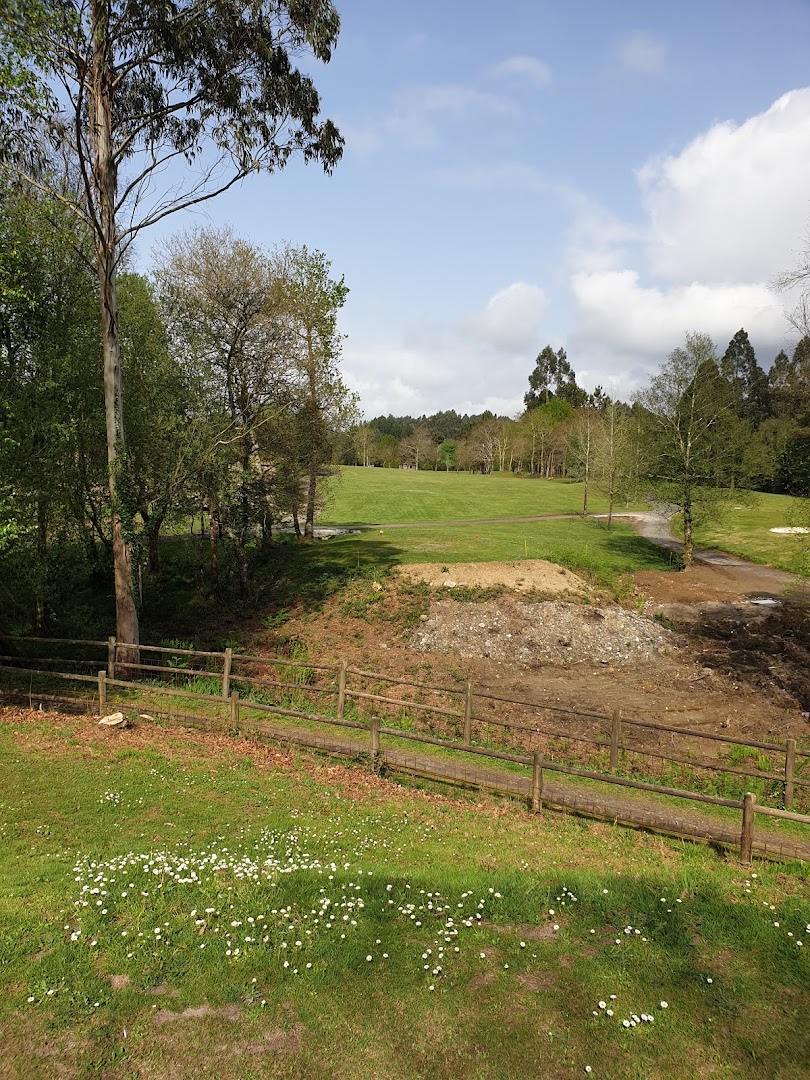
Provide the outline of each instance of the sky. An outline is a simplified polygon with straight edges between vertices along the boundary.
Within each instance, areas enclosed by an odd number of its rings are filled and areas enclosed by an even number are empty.
[[[150,243],[191,225],[232,223],[237,233],[269,249],[282,242],[323,250],[351,291],[341,316],[344,380],[359,394],[363,414],[428,414],[441,409],[518,415],[536,356],[545,344],[564,348],[581,384],[628,400],[690,332],[709,333],[721,354],[737,329],[746,328],[763,367],[796,341],[784,313],[791,299],[770,287],[775,275],[793,268],[810,241],[810,0],[681,0],[677,3],[516,0],[412,0],[407,5],[373,0],[337,0],[343,27],[330,65],[306,62],[322,97],[322,114],[335,120],[347,144],[333,175],[295,160],[281,173],[253,177],[199,211],[167,219],[140,248],[141,259],[148,268]]]

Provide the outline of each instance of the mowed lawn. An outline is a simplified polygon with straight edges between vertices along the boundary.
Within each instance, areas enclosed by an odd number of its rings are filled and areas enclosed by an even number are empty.
[[[770,532],[771,527],[810,526],[807,504],[788,496],[764,494],[754,495],[754,505],[731,505],[716,522],[704,525],[695,530],[695,540],[701,546],[718,548],[751,560],[805,575],[810,573],[810,536],[777,534]]]
[[[600,584],[611,585],[617,575],[642,570],[677,570],[677,560],[668,552],[639,537],[630,524],[617,520],[609,531],[603,521],[564,519],[509,524],[457,525],[366,530],[359,534],[330,539],[323,550],[331,556],[338,553],[351,559],[350,553],[356,553],[358,567],[368,569],[375,565],[385,568],[400,563],[512,562],[521,559],[545,559],[577,572],[589,572]]]
[[[756,1080],[804,1080],[810,1058],[810,910],[806,865],[758,863],[747,869],[707,848],[546,811],[538,815],[479,796],[438,798],[396,786],[359,766],[347,768],[302,753],[294,756],[242,740],[147,728],[101,732],[91,717],[69,719],[19,712],[0,714],[0,1070],[7,1080],[46,1080],[53,1076],[191,1080],[285,1078],[510,1080],[577,1077]]]
[[[581,513],[584,487],[579,483],[532,478],[509,473],[479,474],[354,467],[346,466],[328,486],[325,507],[319,518],[319,524],[363,524],[420,522],[483,519],[562,513]],[[589,513],[607,512],[607,499],[594,486],[589,494]]]
[[[597,584],[614,588],[618,576],[638,570],[668,570],[676,567],[669,553],[640,538],[630,524],[617,518],[609,531],[604,520],[571,518],[503,523],[461,524],[465,521],[553,514],[578,514],[582,508],[583,485],[503,474],[436,473],[405,470],[344,467],[332,482],[319,523],[344,525],[382,523],[382,527],[349,536],[330,539],[319,557],[355,561],[357,569],[384,569],[400,563],[435,563],[509,561],[541,558],[591,575]],[[594,487],[589,495],[589,512],[606,512],[606,497]],[[432,522],[448,522],[431,526],[414,523]]]

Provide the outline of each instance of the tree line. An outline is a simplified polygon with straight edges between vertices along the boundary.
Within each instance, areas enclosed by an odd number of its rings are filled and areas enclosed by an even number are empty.
[[[781,349],[767,372],[760,366],[746,330],[738,330],[721,356],[708,336],[692,333],[666,360],[647,388],[628,403],[612,399],[600,386],[589,392],[580,387],[564,349],[542,348],[529,375],[523,413],[515,419],[491,414],[464,417],[452,410],[421,417],[378,417],[353,429],[338,443],[342,463],[425,469],[464,469],[483,473],[512,472],[536,477],[576,479],[583,482],[583,513],[587,513],[589,488],[596,483],[608,494],[609,522],[616,502],[652,498],[680,511],[685,533],[687,562],[691,557],[693,524],[744,490],[767,491],[810,498],[810,335],[802,336],[790,354]]]

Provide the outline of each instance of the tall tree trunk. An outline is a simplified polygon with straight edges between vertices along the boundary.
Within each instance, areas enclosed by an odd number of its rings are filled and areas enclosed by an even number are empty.
[[[309,540],[314,539],[314,519],[316,500],[318,457],[314,449],[310,456],[309,464],[306,509],[304,535],[304,539]]]
[[[683,521],[684,543],[682,557],[684,568],[687,569],[693,564],[693,521],[691,496],[687,494],[683,507]]]
[[[131,548],[125,537],[120,512],[120,469],[126,467],[123,457],[125,451],[116,280],[118,242],[115,218],[115,206],[117,195],[117,174],[112,142],[112,114],[113,70],[109,32],[109,0],[91,0],[91,13],[94,29],[91,87],[89,97],[90,124],[93,140],[93,177],[97,200],[96,250],[103,337],[103,376],[109,485],[112,511],[112,535],[117,639],[137,646],[120,654],[123,662],[138,662],[139,626],[133,586]]]
[[[295,534],[298,540],[302,540],[302,534],[299,521],[298,508],[294,507],[292,511],[292,518]]]
[[[37,530],[36,537],[37,559],[35,600],[35,627],[38,633],[44,632],[46,626],[45,609],[45,592],[47,580],[47,515],[44,501],[40,496],[37,500]]]

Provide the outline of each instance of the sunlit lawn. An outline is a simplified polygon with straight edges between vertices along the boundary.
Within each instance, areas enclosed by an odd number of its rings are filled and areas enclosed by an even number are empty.
[[[339,476],[328,485],[326,506],[318,522],[345,524],[443,521],[540,515],[550,513],[578,513],[582,510],[583,484],[533,478],[506,473],[481,474],[353,467],[342,467]],[[607,499],[593,485],[589,497],[589,512],[598,513],[607,511]]]
[[[526,558],[546,559],[578,572],[588,572],[599,584],[612,585],[619,575],[641,569],[664,570],[674,569],[670,554],[638,536],[629,524],[617,520],[610,531],[602,521],[566,519],[498,525],[451,525],[443,527],[415,527],[375,530],[324,541],[314,559],[338,558],[351,562],[353,557],[359,569],[383,568],[400,563],[434,563],[510,561]]]
[[[127,747],[127,735],[96,735],[88,719],[54,722],[30,715],[0,730],[0,833],[0,1028],[3,1077],[73,1076],[138,1077],[557,1077],[586,1075],[635,1078],[806,1076],[810,1039],[805,1019],[810,1002],[810,905],[803,867],[755,865],[749,873],[707,850],[545,812],[535,819],[519,807],[429,799],[377,780],[366,787],[305,757],[285,767],[238,740],[218,749],[162,731],[152,746]]]
[[[754,497],[754,505],[732,504],[716,522],[697,528],[695,536],[696,542],[703,546],[716,547],[758,562],[805,574],[810,571],[810,536],[782,535],[769,532],[770,528],[808,524],[807,505],[786,495],[758,494]]]

